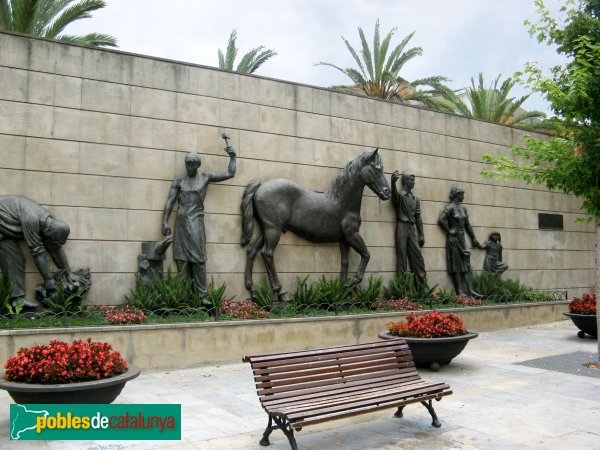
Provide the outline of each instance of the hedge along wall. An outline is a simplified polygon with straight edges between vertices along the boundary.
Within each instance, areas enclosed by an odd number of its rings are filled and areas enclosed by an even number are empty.
[[[205,203],[209,278],[228,284],[228,294],[246,298],[243,280],[245,252],[239,245],[241,227],[240,204],[244,187],[252,180],[285,177],[322,192],[343,165],[367,148],[379,147],[387,177],[395,170],[414,172],[418,180],[414,191],[421,199],[426,242],[423,252],[431,284],[450,289],[445,257],[445,236],[436,221],[447,202],[450,188],[457,183],[466,189],[465,203],[478,239],[483,243],[492,230],[502,233],[505,261],[511,266],[506,275],[536,288],[568,290],[571,296],[593,287],[593,226],[577,223],[579,200],[541,188],[487,180],[480,175],[483,152],[505,153],[507,145],[521,143],[522,131],[507,127],[283,81],[224,72],[217,69],[108,50],[91,49],[0,32],[0,195],[24,195],[42,204],[72,227],[66,249],[72,268],[91,267],[93,286],[88,299],[94,304],[118,304],[133,285],[142,241],[161,240],[161,215],[173,176],[184,174],[184,156],[191,150],[202,154],[202,170],[226,170],[228,160],[220,134],[229,131],[238,154],[238,172],[233,179],[209,186]],[[276,266],[285,287],[293,292],[296,276],[338,276],[340,263],[338,244],[314,245],[288,233],[283,237],[275,253]],[[392,202],[382,202],[367,187],[363,199],[361,232],[372,255],[366,273],[391,277],[395,269],[394,231],[395,217]],[[563,214],[564,231],[538,230],[538,213]],[[27,283],[30,294],[40,278],[29,257]],[[473,268],[480,270],[485,252],[472,250]],[[262,262],[257,258],[254,278],[258,282],[265,278]],[[351,270],[357,267],[358,255],[351,251]]]

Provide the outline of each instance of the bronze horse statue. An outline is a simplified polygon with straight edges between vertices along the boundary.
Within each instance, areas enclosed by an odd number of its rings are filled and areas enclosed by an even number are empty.
[[[361,221],[360,213],[363,191],[366,184],[382,200],[390,199],[389,185],[384,175],[382,162],[377,149],[363,153],[348,163],[334,179],[328,189],[323,193],[311,191],[290,180],[278,178],[268,180],[262,183],[256,181],[249,183],[245,189],[241,206],[242,212],[242,230],[241,245],[245,246],[250,243],[253,233],[253,218],[256,218],[261,232],[248,248],[245,275],[245,286],[254,295],[252,275],[253,265],[257,252],[261,251],[271,287],[277,294],[280,301],[289,301],[288,292],[283,290],[275,269],[273,255],[282,233],[288,230],[312,242],[322,243],[339,242],[341,254],[341,265],[340,280],[347,282],[349,253],[350,246],[360,254],[361,259],[355,276],[349,281],[349,285],[359,284],[364,275],[370,254],[359,232]]]

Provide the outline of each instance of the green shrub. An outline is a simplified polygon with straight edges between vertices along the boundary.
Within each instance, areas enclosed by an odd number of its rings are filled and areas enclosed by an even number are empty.
[[[320,299],[316,287],[316,283],[308,283],[308,275],[302,279],[299,277],[297,277],[296,285],[296,289],[294,297],[294,304],[300,306],[315,306],[320,303]]]
[[[211,308],[220,308],[223,306],[226,296],[226,284],[224,281],[219,287],[215,287],[214,279],[211,275],[211,281],[208,287],[206,297],[205,297],[211,305]],[[233,298],[229,299],[232,300]]]
[[[256,286],[252,296],[252,300],[261,308],[266,309],[270,309],[273,307],[274,299],[273,301],[274,293],[267,281],[263,279],[260,284]]]
[[[0,315],[8,313],[14,314],[15,313],[19,313],[23,302],[21,302],[21,307],[20,309],[18,304],[16,308],[12,307],[11,303],[13,291],[13,287],[11,283],[5,280],[2,274],[0,272]]]
[[[427,300],[432,298],[437,285],[431,288],[428,287],[427,277],[425,278],[423,286],[417,286],[414,279],[414,275],[410,272],[405,272],[405,273],[397,275],[390,279],[389,286],[384,289],[384,296],[387,298],[408,298],[412,300]]]
[[[127,304],[133,305],[142,310],[149,311],[154,311],[160,309],[160,301],[158,291],[154,289],[152,285],[145,282],[143,278],[136,274],[135,279],[135,288],[129,290],[129,294],[125,294],[124,298]]]
[[[313,284],[316,290],[316,295],[319,300],[319,304],[320,308],[327,310],[335,309],[337,311],[339,307],[351,301],[352,288],[338,278],[333,278],[329,279],[323,276]]]
[[[141,309],[151,311],[160,311],[179,310],[187,308],[199,308],[201,305],[201,298],[195,290],[194,281],[188,278],[185,274],[181,273],[174,274],[170,266],[164,278],[155,273],[152,283],[145,283],[141,277],[136,276],[136,286],[135,290],[130,290],[130,295],[124,297],[128,304],[132,304]]]
[[[380,299],[383,291],[383,277],[379,276],[374,276],[370,275],[368,279],[367,285],[365,288],[360,284],[354,287],[355,302],[360,306],[369,308]]]

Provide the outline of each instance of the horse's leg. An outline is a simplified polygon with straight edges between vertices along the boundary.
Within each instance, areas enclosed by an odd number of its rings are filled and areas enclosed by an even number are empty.
[[[252,273],[253,273],[253,266],[254,260],[258,251],[264,244],[264,239],[262,233],[260,233],[256,240],[255,240],[247,250],[247,257],[245,273],[245,285],[252,297],[254,294],[254,289]]]
[[[344,283],[346,282],[348,274],[349,262],[349,251],[350,247],[347,241],[343,237],[339,242],[340,247],[341,259],[341,265],[340,280]]]
[[[363,240],[358,231],[356,231],[345,236],[345,238],[350,246],[361,256],[361,259],[356,273],[354,277],[350,280],[348,284],[352,286],[357,284],[361,282],[363,278],[366,268],[370,258],[370,254]]]
[[[274,227],[267,228],[266,224],[263,224],[264,245],[261,251],[261,253],[267,272],[272,290],[277,294],[280,301],[290,301],[287,291],[282,290],[282,286],[279,280],[274,264],[273,252],[279,241],[282,231]]]

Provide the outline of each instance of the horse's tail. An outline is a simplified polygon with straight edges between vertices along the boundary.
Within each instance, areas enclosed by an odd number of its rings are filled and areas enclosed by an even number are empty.
[[[258,188],[260,187],[261,183],[257,181],[254,181],[249,183],[245,189],[241,205],[242,215],[242,226],[241,245],[246,246],[251,240],[253,233],[253,222],[254,212],[253,201],[254,195]]]

